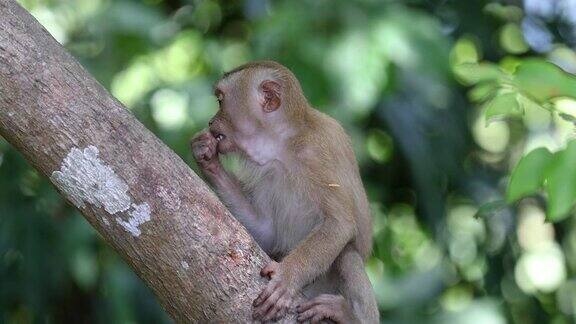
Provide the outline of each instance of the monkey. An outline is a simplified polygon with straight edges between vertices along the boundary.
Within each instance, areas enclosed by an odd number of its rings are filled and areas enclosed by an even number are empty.
[[[266,286],[253,302],[253,318],[264,322],[281,319],[294,308],[298,314],[298,322],[378,323],[379,317],[375,295],[364,268],[364,263],[372,250],[372,221],[367,197],[360,177],[360,173],[350,139],[341,125],[334,119],[314,108],[309,104],[296,77],[288,68],[274,61],[257,61],[242,65],[224,74],[213,86],[219,109],[205,129],[191,139],[192,152],[201,172],[231,212],[273,260],[262,269],[260,275],[269,279]],[[220,155],[237,155],[241,161],[239,171],[234,174],[225,169],[220,160]],[[294,305],[294,296],[300,292],[310,299],[299,305]]]

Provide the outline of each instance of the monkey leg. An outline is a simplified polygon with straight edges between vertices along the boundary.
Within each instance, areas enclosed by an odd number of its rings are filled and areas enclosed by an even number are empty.
[[[309,321],[312,323],[319,323],[325,320],[331,320],[337,323],[379,323],[379,315],[376,301],[372,287],[364,269],[364,263],[359,253],[349,244],[335,261],[331,270],[335,272],[337,279],[335,280],[338,286],[338,290],[340,294],[322,294],[303,304],[297,309],[300,314],[298,321]]]
[[[366,273],[363,257],[349,244],[342,253],[335,263],[336,270],[341,278],[339,289],[346,301],[348,301],[356,318],[362,323],[379,323],[379,313],[373,288]]]
[[[306,322],[308,321],[313,324],[318,323],[328,323],[332,322],[339,323],[359,323],[349,304],[342,295],[322,294],[303,304],[298,307],[299,314],[298,319],[299,322]]]

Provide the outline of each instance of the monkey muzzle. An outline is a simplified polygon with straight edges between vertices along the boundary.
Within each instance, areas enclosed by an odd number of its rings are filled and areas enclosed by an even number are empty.
[[[210,127],[210,132],[215,139],[219,142],[225,139],[227,137],[223,134],[218,130],[211,126],[214,124],[211,122],[208,124],[212,127]]]
[[[213,137],[217,142],[217,147],[219,152],[225,154],[233,149],[234,145],[230,138],[226,135],[225,135],[221,129],[220,125],[217,123],[211,124],[209,130]]]

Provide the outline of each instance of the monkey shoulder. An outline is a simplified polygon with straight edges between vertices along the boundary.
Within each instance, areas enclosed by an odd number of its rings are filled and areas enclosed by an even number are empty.
[[[351,170],[357,168],[355,157],[350,138],[340,123],[333,118],[321,112],[317,111],[308,131],[296,143],[297,160],[301,161],[305,169],[311,172],[315,178],[325,176],[329,178],[335,176],[339,173],[349,174]]]
[[[299,175],[301,183],[308,187],[307,191],[316,193],[314,196],[318,199],[324,201],[328,200],[337,202],[350,201],[355,200],[355,196],[354,191],[359,181],[357,172],[355,166],[347,155],[351,154],[344,147],[346,143],[339,146],[327,140],[317,140],[308,142],[308,146],[300,151],[299,161]]]

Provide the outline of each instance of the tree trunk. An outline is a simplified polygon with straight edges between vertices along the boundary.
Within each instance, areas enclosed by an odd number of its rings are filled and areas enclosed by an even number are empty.
[[[251,303],[267,281],[259,277],[259,270],[270,260],[199,177],[172,151],[161,142],[84,70],[80,64],[64,50],[34,18],[13,0],[0,0],[0,134],[19,151],[40,172],[49,178],[67,200],[78,208],[89,222],[151,288],[166,311],[178,322],[251,322]],[[293,316],[286,322],[293,322]]]

